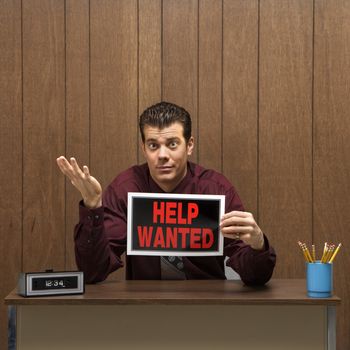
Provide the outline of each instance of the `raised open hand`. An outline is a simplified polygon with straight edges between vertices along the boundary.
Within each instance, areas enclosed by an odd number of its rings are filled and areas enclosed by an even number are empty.
[[[102,188],[100,184],[94,177],[90,175],[88,167],[84,165],[82,171],[74,157],[70,158],[70,163],[64,156],[60,156],[56,161],[62,173],[68,177],[73,185],[78,189],[82,196],[85,206],[91,209],[96,208],[102,206]]]

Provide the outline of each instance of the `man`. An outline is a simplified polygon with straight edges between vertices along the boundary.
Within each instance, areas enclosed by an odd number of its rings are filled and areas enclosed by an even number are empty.
[[[145,110],[140,117],[139,123],[142,141],[142,147],[147,163],[131,167],[117,176],[102,194],[102,189],[98,181],[90,175],[88,167],[81,169],[73,157],[69,162],[62,156],[57,159],[58,166],[80,192],[83,199],[80,205],[80,220],[75,229],[75,249],[77,266],[84,271],[87,282],[93,283],[104,280],[111,272],[123,266],[120,257],[126,249],[127,215],[127,192],[181,193],[186,194],[210,194],[225,195],[225,214],[221,220],[221,230],[224,235],[224,253],[228,258],[226,265],[234,269],[245,283],[251,285],[260,285],[266,283],[270,278],[274,269],[276,256],[266,237],[262,232],[251,213],[245,212],[240,199],[234,188],[224,176],[212,170],[208,170],[187,160],[192,153],[195,141],[191,135],[191,121],[189,113],[184,109],[174,104],[161,102]],[[225,279],[224,256],[182,257],[184,258],[170,257],[166,258],[155,256],[126,256],[126,279]]]

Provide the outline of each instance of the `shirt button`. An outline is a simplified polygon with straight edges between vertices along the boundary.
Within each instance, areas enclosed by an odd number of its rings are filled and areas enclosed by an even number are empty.
[[[86,217],[90,220],[91,220],[91,216]]]
[[[95,215],[95,219],[99,219],[99,215]]]

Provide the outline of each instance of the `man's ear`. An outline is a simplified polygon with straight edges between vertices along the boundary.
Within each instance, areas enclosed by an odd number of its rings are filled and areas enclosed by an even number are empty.
[[[141,139],[141,147],[144,157],[145,155],[145,144]]]
[[[192,153],[194,148],[194,139],[192,135],[187,143],[187,154],[189,157]]]

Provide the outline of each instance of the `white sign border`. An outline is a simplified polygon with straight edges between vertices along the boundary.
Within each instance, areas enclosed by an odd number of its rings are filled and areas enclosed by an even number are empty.
[[[158,256],[223,256],[223,236],[220,229],[218,230],[219,236],[219,243],[218,241],[219,250],[209,252],[199,251],[197,252],[193,251],[189,252],[165,251],[152,251],[132,250],[132,204],[133,198],[155,198],[180,199],[215,200],[219,200],[220,206],[219,210],[219,214],[220,218],[224,215],[225,211],[225,195],[187,194],[158,193],[137,192],[128,192],[128,202],[127,225],[127,255]]]

